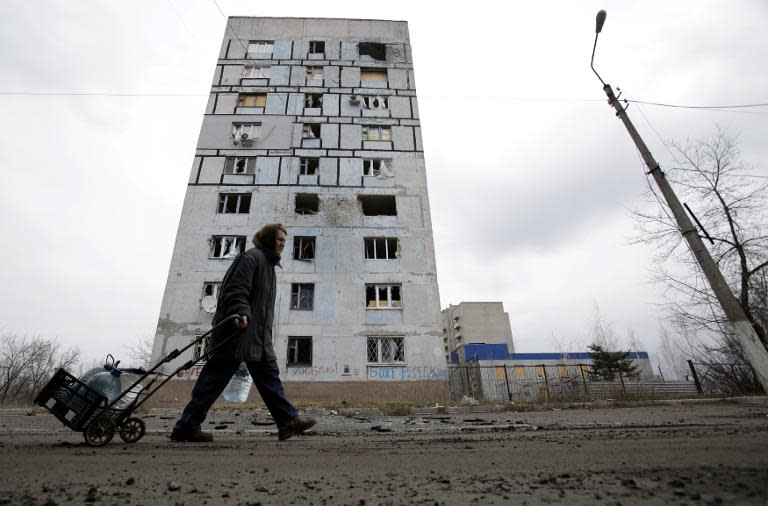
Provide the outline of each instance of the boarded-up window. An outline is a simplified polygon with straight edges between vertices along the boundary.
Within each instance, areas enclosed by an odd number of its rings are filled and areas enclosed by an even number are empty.
[[[362,125],[362,141],[391,141],[391,126],[373,125]]]
[[[527,377],[526,371],[524,366],[515,366],[515,377],[518,379],[526,379]]]
[[[505,380],[506,378],[505,370],[505,366],[496,366],[495,369],[495,375],[497,380]]]
[[[241,78],[256,79],[268,79],[270,72],[270,67],[266,66],[246,65],[243,69]]]
[[[247,53],[247,58],[255,58],[259,57],[262,58],[271,57],[273,53],[274,47],[274,41],[250,41],[248,46]]]
[[[360,80],[363,81],[378,82],[382,82],[386,83],[388,79],[387,76],[387,69],[371,68],[362,68],[360,71]]]
[[[238,98],[238,107],[266,107],[267,94],[241,94]]]

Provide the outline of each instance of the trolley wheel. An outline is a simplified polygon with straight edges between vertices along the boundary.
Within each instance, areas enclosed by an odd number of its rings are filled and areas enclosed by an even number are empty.
[[[119,426],[119,434],[123,441],[130,443],[136,442],[142,438],[146,431],[146,427],[145,423],[141,418],[135,417],[129,417]]]
[[[116,428],[114,421],[110,418],[105,416],[99,416],[88,424],[84,431],[85,441],[92,446],[102,446],[107,444],[114,436]]]

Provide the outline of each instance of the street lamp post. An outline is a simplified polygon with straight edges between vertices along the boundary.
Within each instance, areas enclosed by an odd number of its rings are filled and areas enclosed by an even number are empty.
[[[591,61],[591,68],[603,85],[603,89],[608,98],[609,105],[616,110],[616,114],[621,120],[635,144],[667,204],[671,210],[681,233],[687,242],[699,266],[707,279],[727,318],[746,358],[753,368],[764,390],[768,394],[768,352],[760,340],[758,335],[710,254],[668,181],[664,173],[630,120],[624,107],[617,98],[611,86],[604,81],[594,68],[594,59],[597,40],[606,18],[606,11],[600,10],[596,18],[596,32]]]

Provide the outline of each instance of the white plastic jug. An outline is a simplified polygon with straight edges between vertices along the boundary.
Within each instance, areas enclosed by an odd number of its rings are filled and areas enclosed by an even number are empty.
[[[244,403],[247,401],[249,392],[252,384],[252,379],[245,363],[242,362],[223,392],[224,400],[235,403]]]

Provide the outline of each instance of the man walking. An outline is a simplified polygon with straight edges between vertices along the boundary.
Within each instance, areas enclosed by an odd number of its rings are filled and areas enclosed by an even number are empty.
[[[287,231],[282,224],[269,224],[264,226],[254,235],[253,242],[255,247],[239,255],[228,269],[223,279],[213,320],[213,326],[232,314],[239,317],[212,333],[212,346],[216,346],[234,333],[234,337],[215,350],[202,369],[191,394],[191,398],[171,434],[172,441],[207,442],[213,441],[213,435],[200,429],[209,409],[227,385],[241,362],[245,362],[257,388],[278,427],[278,437],[281,441],[303,432],[315,425],[316,421],[310,417],[301,416],[286,397],[279,375],[272,337],[276,284],[275,267],[279,263],[286,241]]]

